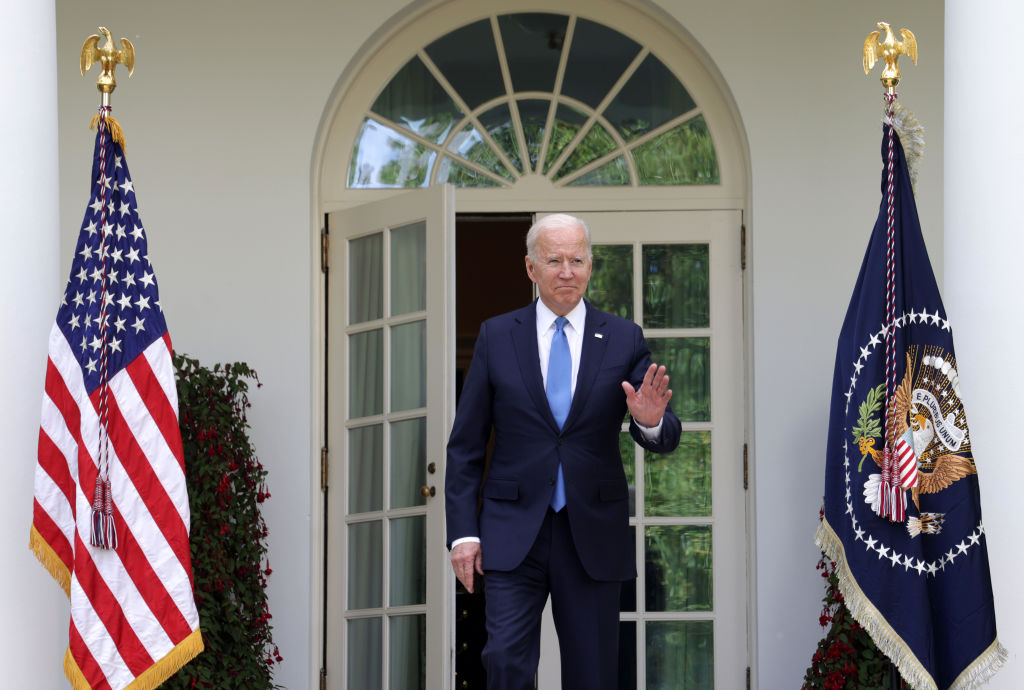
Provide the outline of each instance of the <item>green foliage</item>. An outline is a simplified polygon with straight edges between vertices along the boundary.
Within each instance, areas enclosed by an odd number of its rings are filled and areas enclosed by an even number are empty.
[[[819,623],[826,632],[812,657],[812,665],[806,670],[801,690],[890,690],[891,662],[877,647],[864,628],[859,625],[846,607],[838,583],[834,562],[829,561],[823,553],[817,567],[827,584]],[[897,687],[901,690],[908,688],[900,679]]]
[[[852,430],[855,441],[863,437],[881,437],[880,418],[874,416],[879,410],[884,399],[885,382],[869,390],[865,400],[859,407],[859,415],[858,424]]]
[[[266,560],[268,531],[260,512],[260,504],[271,496],[265,485],[266,471],[259,462],[247,435],[247,419],[249,379],[259,383],[255,372],[242,362],[205,368],[197,360],[175,354],[174,359],[178,381],[179,413],[191,514],[190,542],[195,591],[205,651],[185,666],[161,687],[174,688],[216,688],[220,690],[272,688],[272,665],[283,660],[272,640],[269,610],[265,590],[271,570]]]

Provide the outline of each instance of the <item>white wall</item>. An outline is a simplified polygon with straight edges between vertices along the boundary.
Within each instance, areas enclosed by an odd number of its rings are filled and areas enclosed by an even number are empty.
[[[51,1],[30,3],[4,3],[0,8],[0,25],[19,28],[9,36],[8,49],[18,56],[19,68],[8,71],[0,117],[0,129],[6,133],[5,164],[0,171],[0,196],[5,215],[0,227],[0,241],[5,257],[0,275],[0,315],[4,336],[0,338],[0,438],[5,470],[0,485],[0,546],[4,554],[0,577],[0,605],[6,616],[0,631],[0,646],[6,658],[18,662],[5,664],[3,683],[10,687],[58,687],[62,677],[61,663],[67,640],[69,605],[59,585],[50,577],[27,547],[32,516],[33,483],[48,335],[56,313],[62,287],[57,268],[59,233],[57,206],[52,201],[58,196],[57,105],[55,6]]]
[[[98,102],[94,75],[78,76],[80,43],[101,24],[134,42],[138,57],[133,79],[120,72],[113,110],[125,128],[131,165],[174,346],[207,362],[245,360],[260,372],[264,387],[252,395],[253,440],[270,474],[271,500],[264,504],[270,531],[270,592],[276,639],[286,659],[276,680],[288,688],[313,687],[312,607],[319,597],[309,586],[316,549],[311,511],[314,391],[311,375],[314,327],[310,192],[312,149],[318,123],[337,78],[366,38],[405,4],[399,0],[353,3],[257,0],[188,0],[172,3],[60,0],[57,4],[61,186],[61,283],[85,204],[92,135],[85,128]],[[881,90],[877,73],[864,77],[859,58],[864,38],[879,19],[916,31],[921,66],[904,65],[903,102],[923,119],[929,143],[919,182],[919,208],[937,274],[942,274],[943,9],[940,3],[824,3],[819,0],[666,0],[658,4],[702,43],[734,96],[748,136],[752,174],[751,214],[754,362],[754,422],[759,686],[764,689],[797,687],[821,633],[816,623],[822,586],[814,568],[818,555],[812,539],[823,489],[823,460],[835,341],[879,204]],[[57,664],[65,622],[54,625],[51,653]],[[0,543],[9,550],[24,549],[24,535],[6,536]]]
[[[1018,41],[996,41],[986,44],[983,65],[955,51],[946,56],[947,166],[945,204],[946,310],[954,329],[957,359],[972,438],[972,448],[978,469],[1000,640],[1009,652],[1009,662],[990,683],[992,690],[1012,690],[1024,685],[1021,655],[1024,650],[1024,628],[1018,615],[1024,608],[1017,568],[1024,558],[1024,547],[1019,536],[1019,489],[1024,479],[1016,433],[1020,391],[1024,385],[1024,374],[1011,363],[1024,337],[1021,310],[1016,301],[1020,292],[1018,259],[1024,252],[1019,203],[1024,153],[1024,132],[1015,124],[1024,105],[1019,89],[1008,87],[1003,77],[1009,71],[1017,73],[1024,62],[1024,44]],[[946,30],[968,38],[987,35],[994,25],[1021,26],[1024,10],[1019,3],[985,0],[974,4],[947,3]]]

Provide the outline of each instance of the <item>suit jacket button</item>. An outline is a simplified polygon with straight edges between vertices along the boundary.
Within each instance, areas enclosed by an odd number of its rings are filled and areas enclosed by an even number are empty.
[[[549,481],[549,485],[554,485],[556,482],[556,478],[550,478]]]
[[[564,440],[563,438],[559,438],[557,441],[557,446],[559,446],[560,447],[564,445]]]

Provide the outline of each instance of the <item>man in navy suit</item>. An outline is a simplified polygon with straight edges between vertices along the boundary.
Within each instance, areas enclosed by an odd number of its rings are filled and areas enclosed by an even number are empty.
[[[619,450],[620,427],[628,408],[631,436],[647,450],[662,453],[674,450],[680,438],[680,423],[668,405],[671,393],[664,367],[653,365],[640,328],[634,323],[600,311],[582,299],[593,268],[589,231],[580,219],[559,213],[537,221],[527,235],[526,269],[541,298],[522,309],[487,320],[481,327],[447,448],[446,515],[451,561],[457,578],[472,593],[475,574],[486,577],[486,621],[488,639],[482,655],[490,690],[532,689],[539,658],[541,615],[549,593],[561,654],[563,689],[609,690],[617,686],[618,617],[621,582],[636,578],[634,539],[628,520],[628,487]],[[493,427],[494,450],[485,482],[486,448]]]

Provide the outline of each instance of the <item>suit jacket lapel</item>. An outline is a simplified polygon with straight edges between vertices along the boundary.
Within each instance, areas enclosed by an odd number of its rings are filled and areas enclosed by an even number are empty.
[[[536,300],[515,315],[516,324],[512,331],[512,339],[523,382],[535,405],[542,413],[557,434],[558,427],[551,412],[544,387],[540,369],[536,318]]]
[[[572,400],[570,411],[563,428],[569,428],[581,414],[585,408],[587,400],[591,392],[606,351],[608,335],[601,330],[606,322],[605,315],[588,302],[583,337],[580,366],[578,371],[576,387]]]

